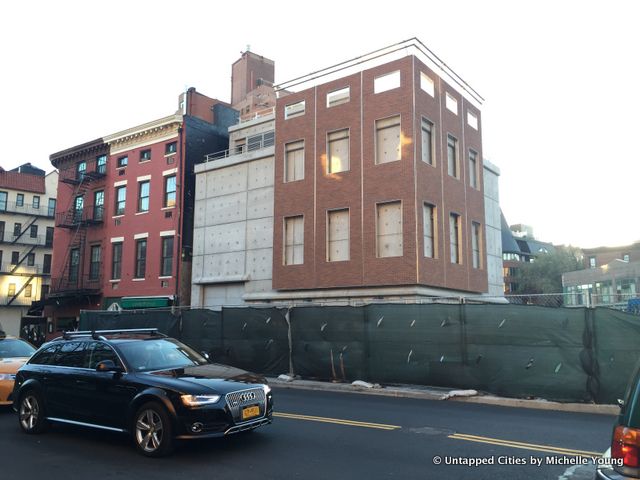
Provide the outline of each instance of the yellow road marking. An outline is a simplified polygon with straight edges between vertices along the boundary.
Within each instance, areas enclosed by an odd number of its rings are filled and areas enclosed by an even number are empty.
[[[549,453],[555,453],[568,456],[597,457],[601,457],[602,453],[556,447],[545,445],[527,443],[472,435],[462,434],[453,434],[448,436],[448,438],[463,440],[474,442],[491,444],[496,445],[529,450],[538,451]]]
[[[400,429],[400,426],[357,421],[353,420],[337,419],[333,418],[294,414],[278,412],[274,412],[273,416],[277,417],[318,422],[361,427],[385,430],[393,430]]]

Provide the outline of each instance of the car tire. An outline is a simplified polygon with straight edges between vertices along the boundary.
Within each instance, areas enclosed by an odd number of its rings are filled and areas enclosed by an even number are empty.
[[[28,390],[21,395],[18,405],[18,420],[21,428],[25,433],[32,434],[37,434],[43,432],[46,428],[48,424],[45,411],[43,398],[40,393],[34,390]]]
[[[173,432],[171,420],[164,407],[160,404],[156,402],[149,402],[141,406],[137,411],[134,417],[132,430],[134,442],[139,452],[148,457],[160,457],[168,455],[173,449]]]

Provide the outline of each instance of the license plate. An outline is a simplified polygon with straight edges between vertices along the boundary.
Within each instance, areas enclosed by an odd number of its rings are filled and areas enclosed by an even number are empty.
[[[260,410],[259,406],[251,406],[249,407],[243,408],[242,413],[242,420],[246,420],[257,416],[260,414]]]

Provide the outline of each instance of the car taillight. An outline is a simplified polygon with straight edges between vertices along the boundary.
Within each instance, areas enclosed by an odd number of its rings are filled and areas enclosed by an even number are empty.
[[[634,468],[640,467],[640,430],[635,429],[622,426],[617,426],[614,431],[614,433],[611,450],[611,455],[613,458],[622,459],[624,466]]]

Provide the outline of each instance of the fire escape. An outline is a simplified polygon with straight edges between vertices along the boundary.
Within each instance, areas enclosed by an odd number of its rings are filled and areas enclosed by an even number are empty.
[[[24,248],[19,252],[18,257],[14,264],[12,258],[12,264],[9,274],[13,276],[24,276],[28,277],[26,282],[7,299],[6,305],[12,305],[19,297],[22,292],[28,287],[39,272],[35,265],[28,265],[28,260],[38,245],[41,246],[39,242],[41,238],[36,236],[35,238],[25,234],[31,230],[31,226],[37,221],[37,217],[32,217],[26,225],[18,231],[14,230],[12,240],[9,245],[24,245]]]
[[[106,163],[98,163],[94,161],[87,169],[87,162],[80,162],[60,173],[60,182],[67,184],[72,189],[71,204],[67,210],[56,213],[56,227],[69,230],[68,245],[57,247],[66,250],[62,270],[58,274],[49,297],[70,297],[99,295],[101,291],[101,270],[92,271],[86,268],[87,262],[87,233],[88,229],[102,224],[104,215],[103,196],[100,204],[96,204],[95,196],[93,199],[94,203],[87,208],[85,204],[89,194],[95,190],[96,183],[105,177],[106,169]]]

